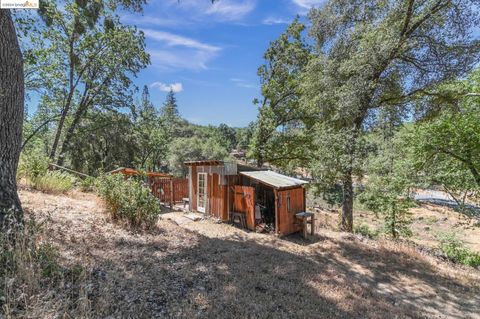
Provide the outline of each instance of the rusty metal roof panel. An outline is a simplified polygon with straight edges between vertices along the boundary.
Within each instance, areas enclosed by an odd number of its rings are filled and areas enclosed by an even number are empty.
[[[244,176],[245,176],[276,188],[283,188],[299,186],[309,183],[303,180],[291,177],[284,175],[271,171],[244,171],[239,173]]]

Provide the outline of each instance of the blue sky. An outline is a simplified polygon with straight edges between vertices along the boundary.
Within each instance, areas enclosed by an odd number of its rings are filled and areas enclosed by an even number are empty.
[[[153,103],[159,108],[164,101],[166,93],[171,87],[176,91],[180,113],[185,118],[193,123],[217,125],[223,123],[233,126],[245,126],[257,116],[257,108],[251,101],[256,97],[260,97],[260,86],[256,71],[263,62],[263,54],[270,42],[279,36],[296,15],[305,15],[310,7],[321,4],[324,0],[221,0],[212,5],[208,0],[151,0],[145,8],[143,15],[135,14],[125,14],[120,17],[124,23],[134,24],[146,34],[147,51],[151,54],[151,65],[141,72],[135,82],[140,88],[144,85],[149,86]]]

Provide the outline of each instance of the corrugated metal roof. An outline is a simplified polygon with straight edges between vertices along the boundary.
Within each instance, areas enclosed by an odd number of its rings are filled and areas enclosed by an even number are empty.
[[[303,180],[287,176],[271,171],[243,171],[245,172],[240,172],[240,174],[256,180],[276,188],[282,188],[298,186],[309,183]]]

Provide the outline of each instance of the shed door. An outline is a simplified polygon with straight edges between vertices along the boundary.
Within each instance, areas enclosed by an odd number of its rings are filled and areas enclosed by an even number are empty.
[[[207,200],[207,173],[198,173],[198,177],[197,181],[198,185],[197,200],[197,211],[205,213],[206,204]]]
[[[301,226],[295,216],[295,214],[301,212],[305,210],[304,203],[304,192],[302,188],[297,188],[295,189],[286,190],[282,191],[278,191],[278,198],[279,232],[283,235],[287,235],[301,230]]]
[[[244,213],[246,214],[246,218],[247,226],[250,230],[255,230],[254,208],[255,210],[255,191],[254,187],[241,186],[235,185],[234,202],[234,211]]]

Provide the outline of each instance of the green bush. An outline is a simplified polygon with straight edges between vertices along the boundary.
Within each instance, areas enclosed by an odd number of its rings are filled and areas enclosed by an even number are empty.
[[[75,183],[75,178],[69,174],[57,171],[47,171],[44,175],[40,175],[29,179],[31,186],[35,189],[48,193],[64,193],[70,190],[74,187]]]
[[[99,194],[104,200],[111,214],[113,219],[120,219],[128,221],[130,225],[136,227],[141,226],[150,227],[155,224],[161,211],[158,200],[153,196],[148,188],[143,186],[141,181],[133,179],[124,179],[123,175],[116,174],[101,177],[97,179],[96,189]]]
[[[378,238],[379,234],[380,233],[376,230],[372,230],[367,224],[363,223],[359,225],[354,225],[353,231],[355,234],[359,234],[363,236],[371,239],[375,239]]]
[[[45,175],[47,173],[49,165],[49,159],[44,153],[37,149],[35,149],[28,152],[23,152],[21,155],[18,167],[17,179],[24,178],[30,179]]]
[[[436,237],[440,240],[440,248],[443,253],[450,259],[455,262],[463,264],[469,266],[474,266],[472,267],[480,266],[480,253],[474,252],[467,248],[461,240],[460,240],[453,234],[447,233],[449,234],[441,234]]]
[[[96,182],[95,178],[93,177],[87,177],[83,179],[82,179],[79,184],[80,188],[83,192],[90,192],[94,191],[95,182]]]
[[[67,173],[56,171],[49,171],[49,159],[45,154],[37,149],[34,149],[28,152],[22,153],[19,164],[17,179],[25,179],[25,182],[33,188],[48,193],[63,193],[73,188],[75,184],[75,178]]]

